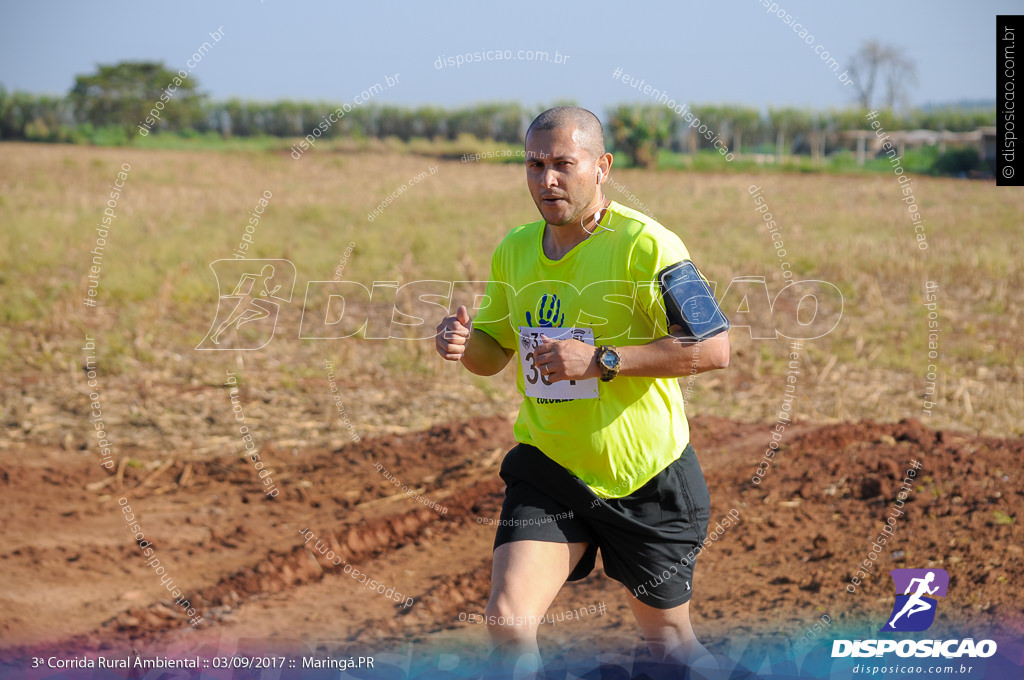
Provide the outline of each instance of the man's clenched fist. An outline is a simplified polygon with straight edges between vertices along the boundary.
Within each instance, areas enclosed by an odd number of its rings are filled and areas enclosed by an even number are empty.
[[[466,306],[460,305],[455,315],[446,317],[438,324],[435,338],[437,352],[445,359],[451,361],[458,361],[462,359],[472,331],[472,322]]]

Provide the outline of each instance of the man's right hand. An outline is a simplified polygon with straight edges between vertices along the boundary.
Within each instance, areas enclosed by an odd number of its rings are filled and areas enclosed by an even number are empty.
[[[451,361],[460,361],[464,354],[472,332],[472,322],[467,309],[464,305],[460,305],[455,315],[445,317],[438,325],[435,338],[437,351],[442,358]]]

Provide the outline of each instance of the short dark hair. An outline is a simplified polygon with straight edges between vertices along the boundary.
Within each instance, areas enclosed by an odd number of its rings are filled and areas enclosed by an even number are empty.
[[[546,131],[564,128],[573,128],[579,131],[581,144],[586,151],[596,158],[605,154],[604,133],[603,126],[597,116],[590,111],[581,107],[564,105],[547,109],[536,117],[527,130],[526,137],[533,131]]]

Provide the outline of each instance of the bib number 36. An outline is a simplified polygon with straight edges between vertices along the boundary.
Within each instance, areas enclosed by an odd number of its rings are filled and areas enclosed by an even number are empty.
[[[551,339],[573,339],[594,346],[595,342],[592,329],[582,328],[519,327],[519,352],[526,395],[530,397],[549,399],[586,399],[598,397],[598,380],[594,378],[583,380],[574,380],[550,382],[548,376],[544,375],[536,364],[535,351],[542,342],[541,335],[545,335]]]

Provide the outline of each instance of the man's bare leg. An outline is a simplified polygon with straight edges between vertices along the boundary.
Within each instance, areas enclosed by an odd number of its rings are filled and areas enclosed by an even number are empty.
[[[551,603],[586,550],[588,543],[561,543],[528,540],[506,543],[495,549],[493,558],[491,594],[485,610],[492,651],[508,668],[514,678],[529,678],[542,666],[536,637],[539,621],[546,613]]]
[[[684,664],[690,668],[692,679],[711,680],[718,677],[719,671],[713,656],[700,644],[694,633],[690,622],[688,602],[670,609],[658,609],[645,604],[630,594],[629,601],[631,608],[644,636],[652,655],[659,662],[677,663]]]

